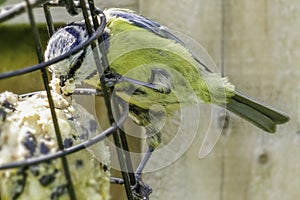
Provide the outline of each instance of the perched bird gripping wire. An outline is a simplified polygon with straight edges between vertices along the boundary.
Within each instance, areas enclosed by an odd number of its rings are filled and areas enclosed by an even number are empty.
[[[130,116],[136,123],[144,127],[148,136],[149,153],[144,160],[147,160],[153,151],[161,142],[160,126],[155,125],[163,118],[172,114],[182,107],[201,102],[216,104],[225,108],[265,131],[272,133],[276,131],[276,125],[286,123],[290,118],[283,113],[260,103],[238,92],[228,79],[212,72],[202,59],[196,55],[177,37],[167,28],[154,21],[126,9],[111,8],[104,11],[107,19],[106,28],[103,37],[109,63],[110,76],[107,80],[114,80],[114,88],[115,94],[128,103]],[[86,82],[99,88],[99,80],[94,62],[91,56],[92,47],[88,47],[65,60],[49,67],[53,75],[53,85],[61,93],[68,95],[72,94],[76,85]],[[60,29],[50,38],[45,54],[45,59],[50,60],[69,51],[88,39],[88,34],[84,22],[74,22]],[[142,171],[145,162],[137,169],[137,175]]]

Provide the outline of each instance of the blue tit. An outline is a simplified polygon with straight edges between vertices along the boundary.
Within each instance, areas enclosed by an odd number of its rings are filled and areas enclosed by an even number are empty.
[[[111,72],[131,80],[152,84],[153,88],[139,86],[133,82],[120,81],[115,86],[116,94],[129,103],[130,115],[135,122],[145,127],[149,135],[149,145],[155,148],[159,145],[161,139],[159,130],[151,122],[150,110],[158,118],[172,114],[181,107],[199,102],[212,103],[222,106],[267,132],[273,133],[276,129],[276,125],[284,123],[290,119],[287,115],[268,106],[260,103],[242,94],[235,89],[234,85],[229,82],[227,77],[222,77],[216,73],[212,73],[210,69],[183,42],[165,27],[156,22],[126,9],[112,8],[104,11],[107,21],[105,32],[103,33],[106,39],[105,43],[109,65]],[[95,78],[96,70],[95,64],[88,57],[91,53],[91,48],[89,47],[65,60],[49,67],[53,75],[53,87],[67,95],[72,94],[76,85],[86,82],[99,88],[99,80]],[[88,36],[85,26],[83,22],[75,22],[67,25],[59,30],[50,38],[45,54],[46,61],[65,53],[86,40]],[[164,109],[150,109],[157,104],[161,105]]]

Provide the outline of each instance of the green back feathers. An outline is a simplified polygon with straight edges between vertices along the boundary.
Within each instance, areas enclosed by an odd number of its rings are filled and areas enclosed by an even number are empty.
[[[222,78],[215,74],[207,72],[199,63],[197,63],[187,49],[174,41],[160,37],[153,33],[140,27],[134,26],[124,19],[118,18],[110,18],[107,25],[110,35],[110,46],[108,54],[108,58],[110,63],[110,67],[116,72],[131,78],[146,82],[148,81],[151,74],[151,69],[156,68],[165,69],[171,76],[172,94],[161,94],[150,89],[140,88],[141,92],[136,97],[134,94],[129,96],[131,103],[136,104],[141,107],[146,107],[155,103],[159,103],[164,105],[172,110],[175,103],[197,103],[196,96],[204,102],[213,102],[219,104],[223,104],[227,102],[229,97],[233,96],[234,87],[230,84],[226,78]],[[128,90],[128,84],[120,84],[119,88],[123,87],[124,90]],[[193,92],[196,97],[191,97]]]
[[[130,78],[145,82],[151,82],[154,75],[153,69],[163,70],[168,73],[163,73],[156,78],[157,82],[171,87],[171,93],[167,94],[161,93],[148,88],[123,82],[116,85],[115,90],[119,96],[128,102],[131,110],[131,115],[139,123],[146,125],[149,123],[148,111],[153,109],[157,105],[163,106],[166,113],[171,113],[183,106],[199,102],[199,100],[206,103],[214,103],[225,107],[231,111],[262,129],[268,132],[275,132],[277,124],[285,123],[289,120],[288,116],[282,113],[253,100],[237,92],[234,87],[227,79],[211,72],[194,59],[189,50],[177,42],[174,35],[165,29],[152,32],[148,30],[134,25],[125,19],[116,17],[108,13],[108,17],[107,30],[110,36],[108,57],[111,69],[120,74]],[[160,115],[156,110],[154,115]],[[131,13],[128,9],[123,11]]]

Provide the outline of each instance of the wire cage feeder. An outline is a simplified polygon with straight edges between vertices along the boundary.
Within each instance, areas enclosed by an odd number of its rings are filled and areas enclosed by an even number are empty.
[[[67,189],[70,199],[76,199],[75,190],[72,181],[71,176],[66,157],[71,154],[80,151],[101,141],[112,134],[117,151],[122,178],[111,177],[110,183],[114,183],[124,185],[128,199],[148,199],[148,193],[143,191],[142,186],[138,192],[132,190],[132,186],[136,185],[136,181],[131,160],[128,149],[129,149],[125,135],[121,128],[126,118],[128,113],[120,110],[120,105],[113,105],[111,102],[111,89],[106,86],[105,74],[99,77],[101,85],[101,92],[94,89],[80,89],[76,90],[77,94],[84,95],[96,95],[103,96],[107,109],[108,116],[111,126],[102,132],[92,138],[81,143],[68,148],[64,148],[61,135],[62,129],[60,129],[54,107],[54,102],[50,91],[48,75],[46,71],[48,66],[63,60],[85,48],[90,45],[95,49],[94,58],[99,73],[105,69],[109,71],[107,59],[104,49],[102,34],[106,24],[106,19],[101,9],[95,7],[93,0],[88,0],[88,3],[84,0],[77,1],[69,0],[52,1],[46,0],[28,0],[12,5],[0,7],[0,23],[4,22],[27,11],[31,29],[33,33],[36,50],[39,63],[35,65],[12,71],[5,72],[0,74],[0,80],[25,74],[40,70],[44,85],[47,95],[58,146],[57,152],[37,157],[29,158],[22,161],[7,163],[0,166],[0,170],[4,170],[34,165],[54,159],[61,159],[64,171],[64,175],[67,183]],[[38,30],[34,19],[33,9],[38,8],[43,8],[44,13],[49,34],[51,36],[55,31],[51,10],[52,7],[64,7],[71,16],[74,16],[82,14],[88,31],[90,36],[85,42],[77,46],[67,53],[46,62],[44,61],[42,48]],[[112,111],[119,112],[119,117],[116,121]],[[95,19],[95,15],[100,17],[100,24],[97,20],[89,20],[91,17]],[[25,97],[33,95],[34,93],[20,95]],[[101,58],[97,55],[97,51],[101,53]],[[94,46],[95,42],[100,45]]]

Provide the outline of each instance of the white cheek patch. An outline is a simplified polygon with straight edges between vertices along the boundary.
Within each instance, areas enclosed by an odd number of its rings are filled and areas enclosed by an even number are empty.
[[[52,36],[49,40],[44,56],[45,57],[45,61],[48,61],[54,58],[62,55],[67,53],[88,39],[88,36],[83,24],[70,24],[60,29],[52,35]],[[49,65],[49,69],[51,72],[56,74],[56,78],[62,75],[67,75],[70,69],[76,62],[77,58],[81,55],[82,51],[81,51],[57,63],[50,66]]]

